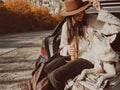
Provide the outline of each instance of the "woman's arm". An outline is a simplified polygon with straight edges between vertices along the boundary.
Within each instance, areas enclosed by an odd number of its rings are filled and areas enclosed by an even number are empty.
[[[119,19],[107,11],[105,10],[101,10],[98,15],[97,20],[99,20],[103,22],[105,22],[105,25],[104,23],[102,30],[101,28],[100,32],[105,34],[108,35],[118,33],[120,32],[120,19]]]
[[[120,19],[116,17],[107,11],[102,9],[102,6],[101,6],[99,1],[97,0],[93,0],[93,8],[94,6],[99,13],[98,14],[97,20],[101,21],[105,23],[103,26],[103,28],[99,31],[102,33],[106,34],[106,35],[118,33],[120,32]]]

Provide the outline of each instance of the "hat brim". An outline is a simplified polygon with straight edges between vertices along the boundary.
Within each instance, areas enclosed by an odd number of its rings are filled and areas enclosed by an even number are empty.
[[[72,11],[68,11],[64,10],[60,12],[60,15],[63,16],[70,16],[81,12],[88,8],[90,5],[90,3],[87,3],[86,5],[77,9]]]

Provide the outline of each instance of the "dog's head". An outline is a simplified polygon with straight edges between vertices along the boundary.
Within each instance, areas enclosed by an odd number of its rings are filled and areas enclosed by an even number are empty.
[[[94,42],[93,46],[93,50],[95,54],[94,55],[95,59],[107,61],[117,61],[119,56],[118,55],[112,48],[110,44],[115,40],[116,36],[116,33],[115,35],[107,36],[98,36],[94,37],[94,41],[93,44]]]

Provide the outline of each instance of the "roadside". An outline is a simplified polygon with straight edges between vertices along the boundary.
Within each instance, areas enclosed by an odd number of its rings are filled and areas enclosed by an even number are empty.
[[[35,64],[37,58],[39,57],[40,53],[40,48],[42,41],[46,35],[41,34],[41,36],[36,38],[35,38],[29,42],[26,43],[21,45],[22,46],[17,47],[13,50],[9,52],[4,53],[0,55],[0,90],[27,90],[27,88],[26,84],[27,80],[31,78],[31,73],[34,68],[34,64]]]
[[[40,54],[40,44],[41,44],[40,40],[37,40],[33,42],[25,45],[19,48],[18,48],[11,52],[3,55],[1,56],[0,57],[0,90],[27,90],[26,83],[27,80],[31,77],[31,73],[34,67],[34,64],[36,60]],[[34,48],[33,46],[34,44]]]
[[[34,32],[27,33],[13,34],[0,35],[0,55],[2,55],[6,53],[8,53],[13,50],[19,47],[20,47],[25,44],[30,43],[35,40],[40,38],[41,37],[45,37],[49,35],[52,31],[51,30],[47,31],[49,30],[46,31]]]

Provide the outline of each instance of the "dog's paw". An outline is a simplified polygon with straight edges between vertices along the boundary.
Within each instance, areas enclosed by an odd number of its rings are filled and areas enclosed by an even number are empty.
[[[76,80],[83,80],[85,78],[87,70],[86,72],[86,69],[85,69],[80,73],[82,74],[78,75],[78,79]]]
[[[103,76],[100,76],[100,79],[99,77],[95,86],[96,88],[100,88],[102,83],[104,79],[103,80]]]
[[[102,86],[98,83],[96,83],[95,86],[96,89],[98,89]]]
[[[84,79],[85,77],[82,75],[78,75],[77,80],[81,80],[80,81]]]

